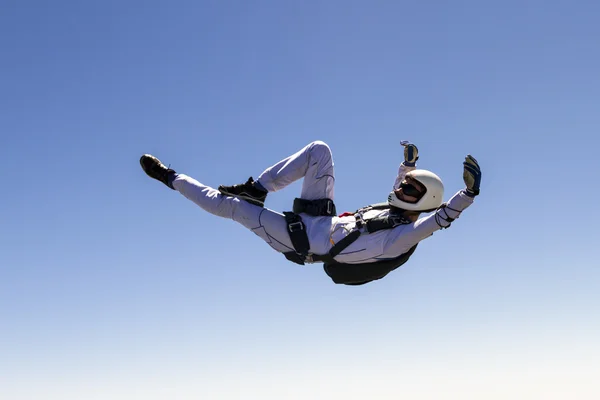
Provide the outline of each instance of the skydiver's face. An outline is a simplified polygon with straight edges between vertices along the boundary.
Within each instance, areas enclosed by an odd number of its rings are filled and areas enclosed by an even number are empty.
[[[426,187],[409,175],[407,175],[400,185],[398,189],[394,190],[396,197],[401,200],[408,203],[416,203],[422,198],[426,191]],[[421,212],[419,211],[413,211],[403,210],[403,216],[412,222],[415,222],[418,218]]]
[[[394,191],[397,198],[405,202],[410,203],[415,203],[419,201],[425,193],[426,189],[422,184],[408,175],[407,175],[401,183],[399,188]]]

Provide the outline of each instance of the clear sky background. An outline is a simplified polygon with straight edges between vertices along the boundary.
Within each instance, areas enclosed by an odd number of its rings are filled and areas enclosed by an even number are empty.
[[[598,245],[600,86],[600,3],[591,1],[164,1],[106,1],[100,2],[3,0],[0,15],[0,400],[142,399],[595,399],[600,398],[600,267]],[[401,139],[412,140],[420,149],[419,167],[432,170],[444,179],[447,199],[462,187],[462,161],[469,152],[479,160],[483,173],[481,197],[451,226],[424,241],[408,263],[382,280],[359,287],[335,286],[318,264],[302,267],[292,264],[238,224],[212,216],[145,175],[137,163],[141,154],[151,152],[176,169],[212,186],[242,182],[315,139],[327,142],[335,155],[337,208],[341,212],[386,199],[402,157]],[[267,208],[289,211],[300,183],[268,197]]]

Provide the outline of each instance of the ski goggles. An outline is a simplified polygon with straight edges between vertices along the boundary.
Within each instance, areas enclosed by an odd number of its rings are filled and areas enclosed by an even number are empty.
[[[426,187],[423,186],[418,182],[408,177],[400,183],[399,189],[401,189],[402,194],[407,196],[414,197],[416,200],[401,199],[403,198],[398,197],[398,193],[395,193],[398,198],[402,201],[413,204],[416,203],[422,199],[426,192]]]
[[[402,183],[401,181],[400,188],[402,189],[402,193],[408,196],[419,198],[424,194],[424,193],[411,184],[403,181]]]

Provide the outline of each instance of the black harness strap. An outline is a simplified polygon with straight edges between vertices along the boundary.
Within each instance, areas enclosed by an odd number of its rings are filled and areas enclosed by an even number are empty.
[[[291,242],[295,250],[283,253],[288,260],[304,266],[309,254],[310,246],[304,223],[302,222],[302,218],[297,214],[304,213],[315,216],[331,216],[336,215],[336,208],[333,200],[325,198],[326,199],[308,200],[299,198],[295,198],[293,206],[293,212],[284,212],[285,219],[287,224]],[[345,248],[347,245],[337,251],[331,259]]]
[[[368,220],[364,221],[365,227],[366,225],[366,230],[370,233],[376,232],[380,230],[393,228],[399,225],[410,223],[405,217],[398,215],[391,214],[387,216],[382,218],[375,218]],[[358,214],[355,218],[359,221],[359,217],[362,221],[362,215]]]
[[[307,200],[300,198],[295,198],[293,205],[293,212],[298,213],[296,214],[305,213],[315,216],[331,216],[336,215],[336,208],[334,202],[330,199]]]
[[[308,238],[302,218],[298,215],[292,212],[284,212],[285,219],[288,227],[289,236],[295,251],[285,252],[283,254],[288,260],[303,266],[310,249],[310,246]]]
[[[361,234],[360,230],[355,230],[351,232],[332,247],[328,253],[323,255],[312,255],[312,260],[316,262],[321,261],[327,263],[334,262],[334,258],[355,241],[358,239]]]

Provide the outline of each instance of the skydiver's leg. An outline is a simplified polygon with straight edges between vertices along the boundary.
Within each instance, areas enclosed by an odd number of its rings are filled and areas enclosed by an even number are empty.
[[[214,215],[236,221],[253,232],[278,252],[287,252],[293,250],[284,216],[271,210],[251,204],[245,201],[230,196],[222,195],[217,189],[207,186],[184,174],[178,174],[172,182],[174,189],[206,211]]]
[[[296,153],[280,161],[274,165],[266,169],[258,178],[258,183],[268,191],[272,192],[280,190],[299,179],[304,178],[302,189],[300,197],[307,200],[327,199],[334,200],[334,165],[331,151],[328,145],[321,141],[314,141]]]

